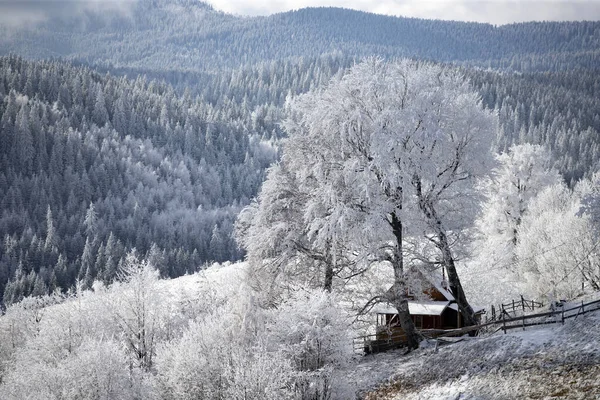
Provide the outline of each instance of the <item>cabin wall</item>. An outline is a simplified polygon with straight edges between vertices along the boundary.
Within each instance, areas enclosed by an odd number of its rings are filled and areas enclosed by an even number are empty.
[[[441,316],[423,315],[412,315],[411,318],[417,329],[441,329]]]
[[[424,291],[425,294],[429,296],[431,300],[438,301],[448,301],[444,295],[434,287],[432,287]]]
[[[459,313],[451,308],[447,308],[441,315],[441,329],[454,329],[462,327],[462,319]]]

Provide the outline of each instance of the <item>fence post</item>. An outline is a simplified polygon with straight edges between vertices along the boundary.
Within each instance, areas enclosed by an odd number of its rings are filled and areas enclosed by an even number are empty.
[[[513,298],[512,300],[512,310],[514,313],[515,309],[515,302]]]
[[[519,296],[521,297],[521,302],[523,314],[525,311],[525,301],[523,297],[523,295]]]
[[[505,315],[504,313],[502,314],[503,328],[504,334],[506,334],[506,326]]]
[[[525,330],[525,315],[523,315],[522,318],[522,329]]]

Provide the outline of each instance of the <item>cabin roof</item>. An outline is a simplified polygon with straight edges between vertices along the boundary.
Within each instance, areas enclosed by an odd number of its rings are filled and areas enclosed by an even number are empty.
[[[419,269],[419,271],[424,278],[439,292],[449,301],[456,301],[452,293],[447,287],[447,282],[445,286],[443,282],[446,282],[441,275],[435,272],[431,271],[426,271],[423,269]]]
[[[423,301],[417,302],[409,301],[409,313],[412,315],[428,315],[437,316],[441,315],[451,302],[447,301]]]
[[[424,315],[437,316],[441,315],[448,306],[450,306],[450,301],[408,301],[409,313],[411,315]],[[397,314],[396,308],[391,305],[387,303],[382,303],[374,307],[373,311],[379,314]]]

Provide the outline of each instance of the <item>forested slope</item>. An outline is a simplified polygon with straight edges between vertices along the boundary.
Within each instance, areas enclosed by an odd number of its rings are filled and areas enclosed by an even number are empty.
[[[96,278],[110,282],[125,251],[133,247],[143,254],[149,253],[164,276],[177,276],[195,269],[205,261],[240,258],[230,234],[232,224],[240,207],[248,202],[262,182],[264,168],[275,159],[275,150],[228,115],[208,104],[177,96],[169,87],[138,79],[134,81],[100,75],[86,68],[75,68],[55,62],[29,62],[16,57],[3,57],[0,62],[0,147],[0,234],[3,238],[0,254],[0,289],[10,278],[6,301],[14,301],[29,293],[40,294],[56,287],[68,287],[78,278],[90,283]]]
[[[28,61],[12,55],[0,59],[0,236],[0,297],[9,281],[7,303],[30,293],[43,293],[56,287],[69,288],[78,277],[90,284],[95,277],[110,282],[123,255],[131,247],[150,254],[164,276],[178,276],[211,260],[239,259],[242,255],[231,238],[232,224],[240,208],[256,195],[266,168],[276,157],[286,99],[320,87],[366,56],[407,57],[458,65],[480,94],[485,106],[498,111],[502,130],[496,141],[497,151],[505,151],[514,143],[542,144],[552,150],[554,163],[569,184],[598,170],[600,157],[599,76],[600,22],[530,23],[503,26],[390,17],[336,8],[311,8],[264,17],[242,18],[215,11],[205,3],[189,0],[138,0],[128,12],[88,10],[17,29],[0,26],[0,54],[13,52],[31,59],[59,57],[64,61]]]
[[[497,150],[501,152],[506,151],[513,144],[524,143],[541,144],[551,150],[555,161],[555,165],[567,182],[571,184],[585,176],[589,176],[600,167],[600,80],[597,73],[592,71],[564,72],[512,73],[500,73],[492,71],[471,70],[464,71],[482,97],[485,107],[498,109],[502,129],[498,138]]]
[[[55,286],[68,287],[78,278],[84,279],[89,268],[88,281],[98,277],[110,282],[116,266],[126,250],[134,246],[143,254],[152,249],[166,276],[178,276],[210,260],[237,259],[241,256],[231,237],[232,223],[240,207],[248,203],[260,187],[265,167],[276,158],[277,139],[282,135],[280,126],[286,98],[318,87],[354,63],[354,58],[337,53],[327,55],[266,62],[219,74],[190,74],[181,81],[177,89],[141,78],[132,81],[57,62],[31,62],[10,56],[0,59],[1,131],[0,186],[2,190],[0,285],[12,280],[8,301],[34,291],[47,291]],[[600,156],[598,76],[592,72],[504,73],[467,69],[463,71],[480,93],[486,107],[498,109],[502,128],[497,145],[500,152],[514,143],[527,142],[546,145],[553,150],[555,164],[569,183],[597,171]],[[91,229],[85,222],[92,203],[97,222]],[[55,237],[48,239],[48,226],[52,225]],[[200,97],[193,100],[190,88]]]

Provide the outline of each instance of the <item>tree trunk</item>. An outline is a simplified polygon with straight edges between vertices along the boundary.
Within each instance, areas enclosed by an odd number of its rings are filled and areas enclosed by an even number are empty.
[[[477,324],[477,323],[473,309],[467,301],[460,279],[456,270],[455,264],[447,237],[441,226],[438,232],[439,248],[442,253],[443,264],[446,270],[450,287],[463,318],[464,324],[466,326],[472,326]]]
[[[406,289],[406,284],[404,279],[403,260],[403,256],[402,252],[403,248],[402,223],[395,213],[392,213],[390,222],[396,241],[396,253],[392,259],[392,264],[394,272],[394,282],[388,293],[388,298],[397,310],[400,324],[406,336],[408,349],[415,349],[419,347],[419,343],[422,337],[418,333],[410,316],[408,306],[408,301]]]
[[[334,273],[333,268],[333,264],[328,260],[324,263],[325,265],[325,271],[324,284],[323,289],[328,292],[332,292],[333,277]]]
[[[423,193],[420,179],[416,176],[412,181],[415,186],[420,208],[424,215],[428,219],[437,239],[434,243],[442,253],[442,259],[443,265],[446,270],[450,287],[464,321],[465,326],[472,326],[477,324],[473,310],[467,300],[455,266],[454,257],[453,258],[451,247],[447,237],[446,232],[432,202]]]

